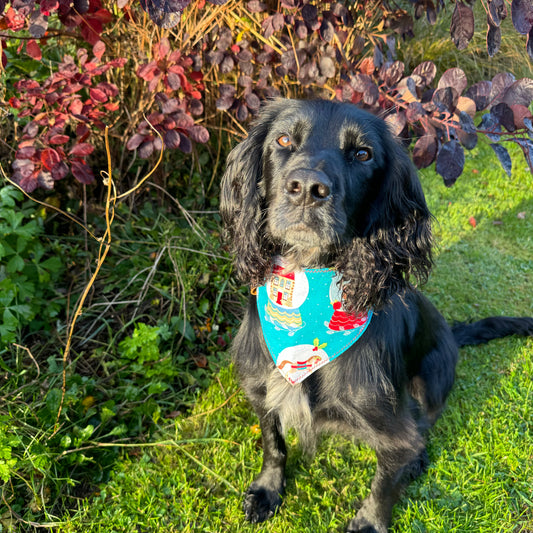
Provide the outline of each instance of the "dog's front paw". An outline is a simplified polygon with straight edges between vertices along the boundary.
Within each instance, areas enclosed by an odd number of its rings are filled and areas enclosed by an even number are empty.
[[[246,519],[252,523],[257,523],[262,522],[272,517],[281,504],[281,494],[277,491],[271,490],[259,485],[252,484],[246,493],[243,504],[243,508]]]

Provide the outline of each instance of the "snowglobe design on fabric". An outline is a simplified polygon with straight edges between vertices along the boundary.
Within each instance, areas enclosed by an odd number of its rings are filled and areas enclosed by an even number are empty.
[[[292,272],[285,270],[283,258],[276,257],[271,275],[266,284],[259,287],[257,291],[257,305],[265,340],[275,364],[287,381],[293,385],[302,381],[319,368],[336,358],[356,342],[368,327],[372,317],[372,310],[355,313],[347,313],[343,308],[339,274],[332,269],[308,269]]]

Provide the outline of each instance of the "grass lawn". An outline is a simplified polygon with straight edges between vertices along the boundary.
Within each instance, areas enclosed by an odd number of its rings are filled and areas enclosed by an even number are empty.
[[[280,513],[264,525],[252,526],[246,523],[241,509],[242,494],[259,470],[261,462],[260,436],[256,419],[237,384],[229,362],[212,384],[198,399],[193,415],[161,423],[160,431],[149,445],[126,448],[108,483],[101,486],[99,495],[81,503],[78,513],[57,530],[64,532],[263,532],[281,533],[342,531],[360,500],[366,496],[376,466],[372,450],[338,437],[325,437],[314,460],[301,457],[294,435],[289,459],[287,493]],[[533,532],[533,339],[510,338],[461,351],[456,383],[445,412],[431,433],[428,448],[431,462],[428,472],[410,486],[394,509],[394,530],[404,532]],[[424,290],[449,320],[462,320],[494,314],[533,315],[533,177],[527,170],[521,154],[516,154],[513,178],[506,177],[490,148],[484,145],[473,154],[467,154],[467,169],[453,188],[447,190],[433,170],[422,171],[422,179],[431,209],[438,221],[434,227],[438,245],[435,270]]]

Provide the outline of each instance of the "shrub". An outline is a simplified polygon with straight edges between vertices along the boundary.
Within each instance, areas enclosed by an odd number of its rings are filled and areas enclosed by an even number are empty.
[[[506,172],[512,171],[505,141],[520,145],[527,162],[533,169],[533,129],[529,107],[533,97],[533,80],[502,73],[489,80],[476,80],[471,86],[461,68],[452,68],[439,76],[434,63],[426,60],[408,73],[396,56],[397,41],[413,36],[414,19],[424,16],[434,24],[438,8],[432,1],[418,0],[409,7],[391,7],[382,0],[315,2],[307,0],[282,0],[279,9],[261,1],[145,0],[139,3],[164,30],[156,40],[134,1],[122,0],[116,3],[87,0],[71,4],[63,0],[32,2],[14,0],[0,18],[0,22],[10,34],[30,35],[18,45],[6,44],[7,75],[16,52],[22,51],[38,62],[51,50],[39,42],[53,42],[67,49],[62,28],[66,26],[78,45],[78,62],[67,54],[52,66],[52,74],[42,80],[24,79],[12,86],[9,103],[23,134],[16,137],[17,148],[12,175],[25,190],[50,187],[70,173],[84,184],[94,179],[86,159],[97,145],[104,116],[127,141],[119,144],[147,159],[164,147],[190,153],[194,142],[205,143],[216,128],[231,129],[257,113],[262,99],[278,95],[291,96],[316,95],[350,101],[383,114],[396,133],[407,140],[415,139],[414,160],[419,169],[434,163],[448,186],[464,171],[464,149],[475,148],[479,135],[487,136]],[[459,50],[466,48],[474,32],[474,12],[469,4],[456,3],[451,22],[451,38]],[[509,14],[502,0],[489,1],[487,56],[498,53],[503,20]],[[515,30],[528,36],[525,49],[532,55],[530,3],[513,0],[511,10]],[[118,33],[124,40],[110,48],[102,43]],[[94,59],[86,60],[91,46]],[[215,116],[221,112],[222,126]],[[132,69],[137,77],[127,76]]]

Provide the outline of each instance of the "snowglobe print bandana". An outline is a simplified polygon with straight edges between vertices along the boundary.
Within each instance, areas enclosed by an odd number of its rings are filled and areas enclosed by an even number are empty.
[[[340,274],[331,269],[306,269],[302,271],[288,272],[283,267],[283,258],[276,256],[271,276],[265,284],[257,288],[257,305],[265,341],[275,364],[286,380],[293,385],[302,381],[315,371],[340,355],[356,342],[365,331],[372,318],[372,311],[355,314],[344,312],[342,304],[342,293],[339,287]]]

